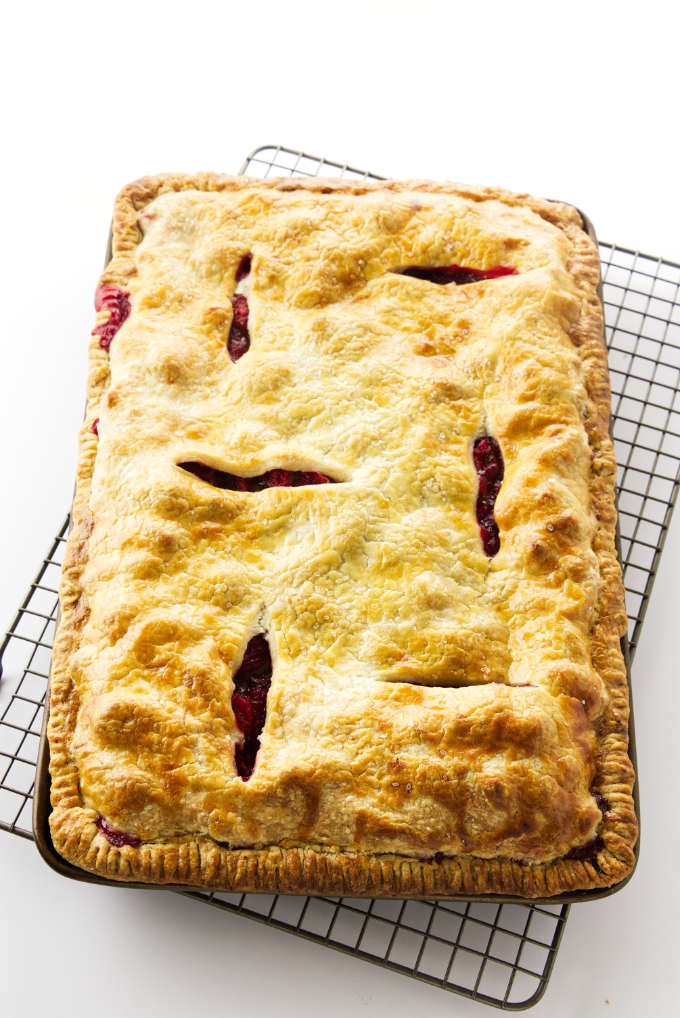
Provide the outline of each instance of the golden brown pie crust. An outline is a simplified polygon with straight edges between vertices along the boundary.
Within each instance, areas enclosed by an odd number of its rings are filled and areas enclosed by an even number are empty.
[[[117,196],[112,257],[101,282],[130,292],[132,312],[107,352],[91,337],[87,414],[81,431],[76,493],[60,591],[61,619],[53,653],[49,729],[53,843],[60,855],[105,878],[256,891],[413,896],[496,894],[541,897],[617,884],[632,870],[637,832],[628,744],[629,691],[620,640],[627,626],[615,546],[615,460],[609,433],[610,396],[595,248],[573,207],[506,192],[427,182],[350,183],[167,175],[133,182]],[[257,769],[246,783],[234,772],[233,749],[239,738],[230,704],[232,680],[250,636],[265,629],[273,643],[275,669]],[[248,493],[217,492],[176,465],[192,459],[256,474],[277,465],[334,472],[338,485]],[[475,482],[470,442],[486,429],[499,438],[507,471],[496,506],[502,548],[492,560],[483,555],[474,514]],[[248,251],[253,252],[252,348],[234,365],[225,350],[236,267]],[[407,264],[514,265],[518,274],[466,287],[440,287],[393,272]],[[115,848],[95,824],[98,815],[143,842]]]

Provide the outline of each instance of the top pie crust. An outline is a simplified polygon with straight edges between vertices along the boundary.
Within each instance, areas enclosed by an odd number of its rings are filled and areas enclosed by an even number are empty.
[[[116,879],[255,890],[421,896],[490,893],[539,897],[619,883],[632,869],[637,831],[628,748],[628,690],[620,640],[627,626],[615,547],[614,456],[609,434],[609,389],[595,249],[574,208],[504,191],[420,182],[374,184],[167,175],[140,180],[121,191],[114,210],[113,255],[101,282],[129,293],[131,311],[106,352],[94,334],[90,346],[89,401],[80,439],[77,487],[61,586],[61,615],[52,664],[50,723],[53,842],[61,854],[82,868]],[[231,705],[232,679],[251,636],[266,631],[275,665],[257,763],[247,782],[234,771],[234,748],[240,738]],[[494,558],[485,556],[474,511],[477,488],[471,444],[483,432],[497,438],[506,470],[495,509],[502,544]],[[177,466],[190,460],[246,476],[281,467],[330,474],[339,484],[247,492],[218,490]],[[250,252],[250,351],[233,364],[226,351],[236,271]],[[485,269],[510,264],[517,273],[468,286],[440,286],[393,271],[405,266],[455,264]],[[95,822],[100,818],[142,843],[113,846]]]

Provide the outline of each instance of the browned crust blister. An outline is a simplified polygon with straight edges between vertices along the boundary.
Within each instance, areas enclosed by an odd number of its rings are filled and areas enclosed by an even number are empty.
[[[609,705],[598,725],[599,749],[593,788],[609,805],[598,834],[602,843],[594,861],[563,858],[547,863],[529,864],[507,859],[492,860],[462,856],[433,861],[390,855],[351,853],[306,847],[231,850],[204,836],[115,848],[98,831],[95,812],[82,805],[77,768],[69,750],[79,707],[69,672],[69,659],[77,649],[89,609],[81,586],[92,522],[88,504],[98,440],[91,430],[109,386],[109,361],[96,336],[91,337],[87,412],[80,434],[76,493],[60,588],[61,620],[55,642],[52,666],[49,730],[52,816],[49,825],[56,850],[69,861],[103,877],[125,881],[201,886],[246,891],[347,894],[379,896],[437,896],[491,894],[539,898],[618,884],[633,870],[637,827],[633,798],[634,772],[628,756],[629,701],[626,668],[619,644],[627,625],[620,568],[616,556],[614,492],[616,465],[609,430],[610,394],[601,305],[597,295],[599,264],[596,248],[583,229],[580,216],[572,207],[493,189],[475,189],[429,182],[339,183],[330,180],[244,181],[267,190],[354,193],[413,190],[454,194],[476,202],[495,199],[510,205],[527,207],[562,230],[572,247],[570,270],[581,296],[581,311],[571,335],[582,362],[588,397],[587,434],[591,449],[591,500],[598,526],[592,543],[602,579],[597,618],[592,635],[592,662],[609,695]],[[203,174],[195,176],[169,175],[142,179],[126,187],[117,198],[113,226],[113,258],[101,282],[122,286],[135,271],[134,250],[141,239],[137,214],[161,193],[191,189],[219,191],[243,187],[244,179]]]

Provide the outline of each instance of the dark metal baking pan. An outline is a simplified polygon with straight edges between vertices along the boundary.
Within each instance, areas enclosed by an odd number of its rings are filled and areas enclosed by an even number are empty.
[[[62,875],[78,881],[114,887],[125,887],[138,889],[192,892],[206,888],[174,884],[152,884],[140,882],[111,880],[81,869],[68,862],[56,852],[49,831],[50,799],[49,751],[47,732],[49,710],[49,682],[48,684],[36,773],[32,820],[35,842],[42,857],[51,868]],[[610,895],[622,889],[632,877],[638,862],[640,839],[639,834],[635,847],[635,862],[632,870],[623,880],[610,887],[575,892],[546,898],[524,899],[516,896],[487,894],[472,895],[467,894],[428,897],[424,900],[466,901],[529,905],[552,904],[568,904],[596,900]],[[637,759],[634,728],[630,660],[628,639],[625,635],[620,642],[626,665],[630,702],[629,737],[629,754],[636,776],[633,794],[636,815],[640,823],[640,810],[637,771]],[[597,247],[597,237],[591,220],[579,210],[584,228]],[[112,255],[112,235],[110,231],[106,250],[105,267]],[[622,560],[618,526],[616,539],[618,558]],[[598,292],[602,301],[602,285],[600,281]],[[278,893],[268,889],[267,894]],[[240,890],[225,887],[223,890]],[[352,897],[363,897],[353,893]],[[376,895],[363,895],[372,898]]]

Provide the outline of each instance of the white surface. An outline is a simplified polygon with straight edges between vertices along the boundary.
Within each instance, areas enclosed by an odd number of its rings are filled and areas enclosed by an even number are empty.
[[[110,5],[15,5],[0,12],[3,124],[1,277],[3,338],[0,401],[4,497],[0,502],[0,628],[5,629],[71,499],[76,437],[83,409],[86,342],[93,323],[92,296],[102,260],[113,196],[119,186],[141,174],[171,169],[236,171],[249,149],[275,141],[395,176],[427,176],[506,186],[571,200],[590,214],[602,238],[680,261],[673,106],[677,85],[677,10],[659,3],[546,5],[433,3],[428,0],[281,4],[141,4]],[[169,894],[100,889],[72,884],[49,872],[30,843],[0,832],[0,998],[6,1013],[88,1016],[268,1014],[286,1015],[482,1015],[485,1008],[340,954]],[[534,1015],[664,1015],[673,1012],[680,984],[675,954],[679,884],[676,862],[680,845],[675,776],[680,768],[675,676],[680,522],[674,521],[634,668],[644,827],[641,863],[632,884],[614,898],[572,909],[553,978]]]

